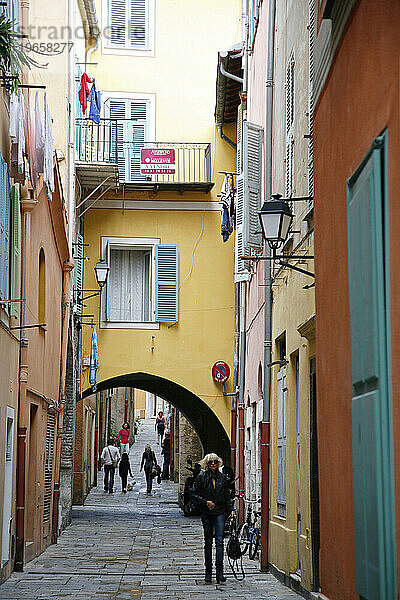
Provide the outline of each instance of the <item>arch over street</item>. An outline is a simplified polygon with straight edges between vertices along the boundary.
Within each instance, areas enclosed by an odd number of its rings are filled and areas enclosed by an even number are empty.
[[[132,387],[152,393],[163,398],[169,402],[181,412],[193,427],[198,435],[205,453],[216,452],[223,460],[226,465],[230,465],[230,441],[222,424],[208,405],[200,398],[185,388],[165,378],[141,372],[136,372],[122,375],[98,382],[96,391],[103,391],[111,388],[124,387]],[[82,393],[82,398],[88,397],[94,393],[89,388]]]

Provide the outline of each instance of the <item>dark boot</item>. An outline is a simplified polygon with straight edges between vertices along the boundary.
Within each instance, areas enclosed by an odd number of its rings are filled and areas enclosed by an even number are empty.
[[[211,569],[207,569],[206,567],[205,576],[205,583],[211,583],[212,579],[212,573]]]
[[[216,577],[217,584],[224,583],[225,583],[227,579],[222,573],[218,573]]]

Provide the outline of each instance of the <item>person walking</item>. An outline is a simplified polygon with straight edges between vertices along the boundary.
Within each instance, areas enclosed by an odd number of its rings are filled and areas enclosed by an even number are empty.
[[[153,467],[157,467],[157,462],[156,457],[154,452],[149,444],[147,444],[143,453],[141,461],[140,472],[144,468],[147,486],[147,494],[151,496],[153,477]]]
[[[162,454],[164,458],[163,463],[163,468],[161,476],[162,481],[163,480],[168,480],[169,478],[170,456],[170,437],[169,433],[166,433],[164,440],[162,444],[162,449],[161,454]]]
[[[124,422],[120,430],[118,435],[118,439],[120,443],[120,450],[121,456],[125,453],[129,455],[129,444],[130,426],[128,422]]]
[[[158,437],[158,441],[157,442],[158,445],[162,443],[163,438],[165,429],[165,421],[162,410],[161,412],[160,410],[156,419],[155,425],[155,429],[157,433]]]
[[[133,479],[133,476],[131,470],[129,458],[128,454],[124,452],[119,463],[119,474],[121,479],[122,489],[122,493],[126,493],[127,491],[127,484],[128,472]]]
[[[227,580],[223,573],[223,557],[224,551],[223,542],[225,522],[226,517],[234,515],[233,504],[227,478],[220,470],[222,466],[222,460],[214,453],[208,453],[199,464],[203,470],[194,481],[194,491],[192,498],[200,504],[204,536],[205,578],[205,583],[210,583],[212,576],[212,546],[213,534],[215,534],[216,552],[216,577],[217,583],[223,583]]]
[[[104,467],[104,491],[112,494],[113,492],[115,470],[121,457],[118,449],[115,445],[113,438],[109,438],[107,447],[105,446],[102,452],[101,457]]]

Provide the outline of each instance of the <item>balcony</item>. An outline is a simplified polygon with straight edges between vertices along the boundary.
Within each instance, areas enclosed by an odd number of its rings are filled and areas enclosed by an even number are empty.
[[[161,191],[177,191],[181,193],[192,191],[208,193],[214,185],[211,179],[211,144],[207,143],[161,142],[147,141],[143,124],[137,124],[134,120],[122,119],[101,119],[99,125],[87,119],[77,119],[75,132],[76,166],[77,176],[83,188],[93,189],[106,183],[111,187],[122,187],[128,191],[150,191],[154,193]],[[143,166],[142,160],[144,156],[163,155],[169,158],[159,159],[168,162],[167,164],[152,165]],[[145,148],[152,152],[142,153]],[[145,159],[150,162],[150,158]]]

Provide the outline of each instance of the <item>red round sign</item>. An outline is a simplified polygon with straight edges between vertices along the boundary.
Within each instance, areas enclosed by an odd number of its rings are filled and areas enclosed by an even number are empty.
[[[217,361],[212,368],[212,376],[215,382],[220,383],[225,383],[228,379],[230,375],[230,370],[229,366],[226,362],[222,361]]]

